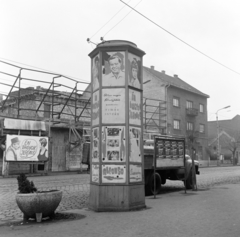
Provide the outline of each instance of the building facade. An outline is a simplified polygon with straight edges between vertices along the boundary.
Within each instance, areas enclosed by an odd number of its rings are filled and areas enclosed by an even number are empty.
[[[207,110],[207,100],[209,96],[203,93],[192,86],[185,82],[176,75],[172,76],[167,75],[164,70],[160,72],[151,67],[151,68],[143,67],[144,88],[143,86],[144,97],[159,100],[158,114],[160,127],[159,133],[174,136],[182,136],[186,138],[187,149],[187,153],[195,156],[193,157],[204,163],[209,157],[207,152],[208,142],[208,133]],[[147,129],[151,130],[151,126],[146,126]],[[157,122],[152,120],[152,124]]]

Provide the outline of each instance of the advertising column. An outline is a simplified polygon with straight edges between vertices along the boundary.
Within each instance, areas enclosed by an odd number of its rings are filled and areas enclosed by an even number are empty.
[[[89,207],[96,211],[119,211],[136,209],[145,207],[143,153],[142,149],[143,145],[142,136],[142,57],[145,53],[141,50],[133,43],[126,41],[113,40],[100,43],[89,55],[91,58],[91,70],[92,74],[91,81],[91,86],[92,90],[91,97],[92,101],[91,138],[91,173],[90,192]]]

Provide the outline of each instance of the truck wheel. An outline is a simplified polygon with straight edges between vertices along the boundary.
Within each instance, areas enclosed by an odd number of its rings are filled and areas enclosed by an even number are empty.
[[[193,185],[192,180],[192,171],[190,171],[187,179],[186,180],[185,185],[187,190],[188,189],[192,189]]]
[[[160,191],[161,187],[161,178],[159,174],[157,173],[155,173],[156,185],[155,195],[156,193],[157,195]],[[151,194],[154,195],[154,172],[151,176],[150,180],[148,181],[150,181],[148,185],[149,185],[150,191]]]

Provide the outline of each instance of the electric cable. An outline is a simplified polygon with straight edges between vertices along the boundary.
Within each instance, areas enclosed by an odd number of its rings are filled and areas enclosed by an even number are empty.
[[[97,33],[109,23],[119,12],[123,10],[126,6],[124,6],[116,13],[114,14],[116,15],[114,15],[100,28],[94,35],[90,37],[90,39],[94,37]],[[128,3],[129,3],[132,1],[130,0]]]
[[[149,18],[132,7],[123,1],[121,0],[119,0],[133,10],[146,19],[152,23],[166,32],[183,43],[196,51],[201,54],[218,64],[222,66],[239,75],[240,75],[240,73],[236,71],[221,63],[213,58],[202,52],[193,46],[192,46],[188,43],[178,37],[164,28],[162,27],[158,24]]]
[[[113,29],[127,17],[132,11],[132,10],[129,12],[117,23],[108,31],[106,31],[108,32],[104,34],[104,37]],[[140,4],[142,0],[139,0],[141,1],[137,3],[134,7],[135,8]]]
[[[35,66],[30,65],[15,61],[0,57],[0,59],[1,59],[12,62],[23,65],[37,69],[41,70],[45,72],[54,73],[52,74],[60,75],[64,77],[64,76],[71,77],[71,78],[79,80],[79,82],[90,83],[86,80],[85,80],[78,78],[66,75],[60,74],[62,73],[57,73],[52,71],[40,68],[39,68]],[[6,63],[8,62],[0,61],[0,63]],[[15,66],[19,68],[21,68],[20,66],[14,65],[12,66]]]

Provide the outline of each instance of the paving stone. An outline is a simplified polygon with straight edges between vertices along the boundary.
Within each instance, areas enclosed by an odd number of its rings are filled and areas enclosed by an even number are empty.
[[[79,209],[84,208],[88,206],[89,192],[90,188],[89,179],[89,174],[80,175],[78,174],[76,175],[64,175],[50,176],[30,177],[29,180],[34,182],[35,186],[40,190],[58,189],[63,191],[63,195],[62,200],[56,211],[64,211],[74,209]],[[5,221],[23,219],[23,215],[16,203],[15,198],[17,191],[17,183],[16,179],[7,178],[1,179],[0,177],[0,223]],[[218,184],[239,183],[240,181],[240,171],[239,167],[217,167],[213,168],[200,168],[201,176],[197,176],[198,188],[208,188]],[[182,190],[184,187],[183,182],[179,181],[167,181],[166,185],[161,186],[163,192],[168,192],[172,190]]]

